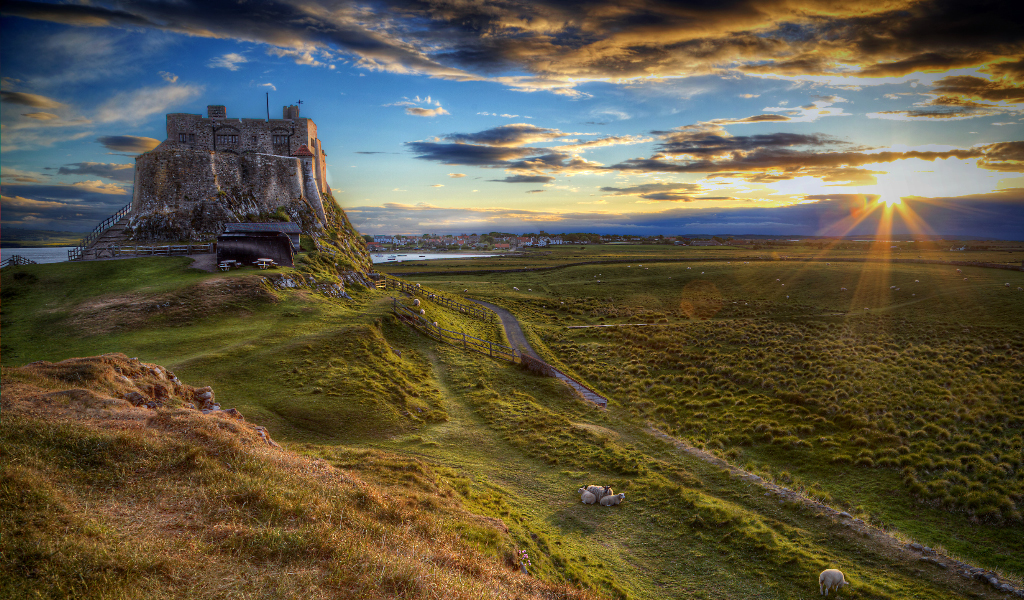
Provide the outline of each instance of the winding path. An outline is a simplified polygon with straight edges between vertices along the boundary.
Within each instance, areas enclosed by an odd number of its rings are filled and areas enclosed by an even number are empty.
[[[510,346],[519,350],[519,351],[539,360],[540,358],[527,341],[525,336],[516,318],[511,312],[506,309],[486,301],[466,298],[466,300],[483,306],[493,311],[499,316],[506,334]]]
[[[516,318],[510,311],[494,304],[485,301],[465,298],[470,301],[483,306],[493,311],[499,316],[511,347],[516,348],[521,352],[543,363],[550,369],[554,376],[568,385],[583,398],[604,408],[607,407],[608,399],[588,388],[541,359],[529,344]]]

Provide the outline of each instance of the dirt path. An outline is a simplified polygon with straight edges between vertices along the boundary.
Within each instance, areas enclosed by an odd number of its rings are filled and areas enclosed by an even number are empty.
[[[532,348],[528,342],[515,316],[507,310],[499,306],[485,301],[466,298],[472,302],[484,306],[495,312],[500,318],[508,340],[511,347],[519,349],[522,353],[527,354],[535,358],[540,358]]]
[[[729,471],[732,476],[766,488],[766,495],[775,494],[781,502],[801,503],[825,517],[834,519],[843,526],[860,535],[870,539],[890,555],[934,565],[947,573],[939,578],[945,579],[952,589],[960,588],[959,579],[975,580],[991,586],[994,590],[1024,598],[1024,590],[1017,581],[1012,581],[999,574],[944,555],[922,544],[903,542],[888,532],[873,526],[845,511],[840,511],[783,486],[778,485],[737,467],[709,453],[691,446],[684,441],[671,436],[651,425],[645,430],[655,437],[670,442],[679,450],[704,461]]]

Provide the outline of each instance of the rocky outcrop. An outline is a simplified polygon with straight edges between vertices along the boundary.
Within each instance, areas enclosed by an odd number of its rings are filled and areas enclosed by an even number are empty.
[[[207,240],[221,232],[225,223],[262,220],[282,212],[308,232],[323,228],[326,216],[320,192],[300,158],[256,153],[241,154],[203,150],[159,147],[136,158],[135,186],[130,217],[126,229],[128,238],[135,242]]]
[[[57,363],[39,361],[20,367],[5,368],[5,380],[3,386],[3,411],[62,419],[148,423],[159,421],[159,416],[192,414],[201,418],[226,418],[235,422],[234,429],[244,439],[278,448],[264,427],[246,423],[242,414],[235,408],[222,409],[211,387],[194,387],[181,382],[175,374],[163,367],[118,353],[68,359]],[[38,380],[48,382],[46,389],[40,388],[30,382]]]

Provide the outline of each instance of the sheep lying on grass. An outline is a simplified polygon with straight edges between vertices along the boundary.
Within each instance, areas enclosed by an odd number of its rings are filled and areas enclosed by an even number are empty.
[[[608,486],[588,485],[585,489],[594,495],[599,500],[605,496],[613,494],[612,488]]]
[[[595,504],[597,500],[596,496],[585,488],[579,488],[577,492],[581,494],[581,499],[582,503],[587,504]]]
[[[618,505],[625,497],[625,493],[620,493],[618,494],[605,496],[599,500],[602,506],[611,506]]]
[[[845,579],[843,574],[840,570],[834,569],[825,569],[819,576],[819,586],[821,594],[827,596],[830,590],[838,591],[842,586],[850,584]]]

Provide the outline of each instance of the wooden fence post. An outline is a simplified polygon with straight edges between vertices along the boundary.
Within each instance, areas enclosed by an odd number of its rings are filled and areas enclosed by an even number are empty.
[[[465,332],[462,332],[462,336],[464,345],[464,348],[468,348],[466,336]]]

